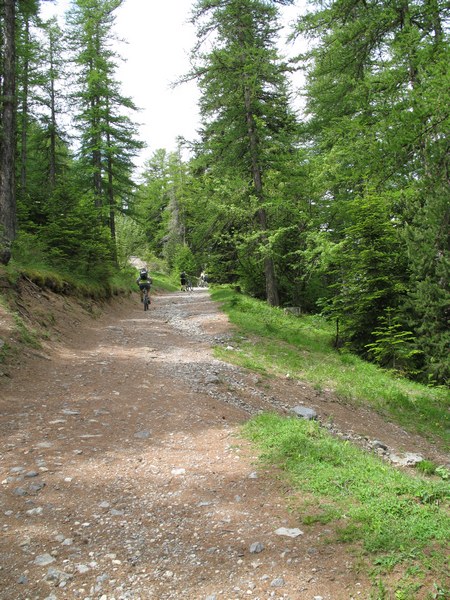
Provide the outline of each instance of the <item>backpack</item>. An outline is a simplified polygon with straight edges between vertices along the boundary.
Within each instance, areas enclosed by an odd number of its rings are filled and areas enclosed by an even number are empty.
[[[143,280],[147,280],[148,278],[148,273],[146,269],[141,269],[140,274],[140,279]]]

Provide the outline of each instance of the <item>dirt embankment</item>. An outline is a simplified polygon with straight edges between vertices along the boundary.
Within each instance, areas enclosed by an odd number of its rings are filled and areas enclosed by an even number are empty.
[[[325,542],[328,527],[317,524],[300,531],[297,517],[287,509],[290,491],[257,464],[253,449],[238,436],[239,424],[261,410],[275,410],[286,413],[301,403],[316,410],[323,422],[332,420],[338,430],[365,443],[376,438],[394,450],[423,452],[429,459],[439,455],[437,449],[368,412],[341,405],[331,394],[320,394],[292,380],[266,380],[213,358],[212,345],[230,343],[231,327],[205,291],[155,295],[149,312],[145,314],[136,296],[96,308],[23,284],[17,307],[24,322],[49,333],[41,348],[22,348],[0,380],[1,489],[0,598],[6,600],[113,599],[179,599],[200,600],[281,598],[295,600],[369,598],[371,585],[367,577],[358,571],[351,555]],[[15,336],[12,318],[3,310],[0,314],[0,339],[7,341]]]

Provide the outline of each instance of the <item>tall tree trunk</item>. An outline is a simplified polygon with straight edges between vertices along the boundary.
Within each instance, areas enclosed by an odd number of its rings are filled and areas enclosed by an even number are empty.
[[[28,125],[28,103],[29,81],[29,17],[25,16],[25,36],[24,40],[25,54],[23,68],[21,115],[21,140],[20,163],[20,181],[22,198],[26,195],[27,181],[27,147]]]
[[[56,185],[56,133],[57,129],[56,120],[56,105],[55,82],[55,74],[56,70],[55,65],[55,55],[54,46],[55,42],[52,31],[49,36],[50,68],[50,145],[49,168],[49,180],[51,188],[54,189]]]
[[[0,150],[1,154],[0,159],[0,263],[7,264],[10,258],[10,245],[16,234],[16,208],[15,185],[15,161],[16,137],[15,125],[16,109],[15,56],[15,0],[3,0],[3,88],[1,92],[1,122],[2,126]]]
[[[251,156],[253,185],[260,204],[262,204],[264,196],[261,169],[258,157],[258,143],[255,122],[251,106],[251,90],[246,86],[244,93],[246,111],[247,129]],[[273,259],[269,256],[265,256],[264,261],[264,269],[265,277],[267,302],[272,306],[279,306],[279,299],[278,290]],[[261,205],[257,212],[258,223],[261,231],[263,244],[268,246],[267,229],[267,216],[264,208]]]
[[[109,215],[109,227],[111,235],[112,245],[112,257],[115,264],[118,265],[117,253],[116,238],[115,215],[115,202],[113,180],[113,162],[111,154],[111,142],[109,130],[107,131],[107,146],[108,156],[107,160],[108,180],[108,193]]]

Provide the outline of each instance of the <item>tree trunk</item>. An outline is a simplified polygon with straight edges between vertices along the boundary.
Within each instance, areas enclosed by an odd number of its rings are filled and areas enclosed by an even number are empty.
[[[50,111],[51,115],[50,128],[50,145],[49,168],[49,182],[52,189],[54,189],[56,185],[56,133],[57,129],[56,120],[56,104],[55,81],[55,72],[56,70],[55,65],[54,46],[55,42],[52,31],[49,35],[50,69]]]
[[[15,56],[15,0],[3,0],[3,88],[1,92],[1,120],[2,126],[0,152],[0,263],[8,264],[10,257],[10,246],[16,235],[16,208],[15,185],[15,162],[16,136],[15,125],[16,109]]]
[[[261,205],[263,201],[263,187],[261,169],[258,158],[258,143],[254,118],[251,108],[251,94],[250,90],[247,86],[244,92],[247,124],[247,128],[251,157],[253,183],[256,195]],[[264,268],[266,288],[266,294],[267,302],[272,306],[279,306],[279,299],[278,290],[273,259],[269,256],[264,257]],[[257,212],[257,216],[260,229],[262,233],[262,240],[264,245],[268,245],[267,230],[267,216],[264,208],[260,207]]]
[[[28,111],[29,75],[29,40],[30,36],[29,31],[29,18],[28,15],[25,19],[25,37],[24,41],[25,49],[25,55],[23,67],[22,93],[21,120],[21,143],[20,166],[20,181],[22,198],[26,196],[27,180],[27,153],[28,131]]]

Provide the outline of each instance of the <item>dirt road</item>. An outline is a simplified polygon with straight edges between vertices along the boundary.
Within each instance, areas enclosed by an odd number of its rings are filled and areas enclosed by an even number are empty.
[[[203,290],[189,294],[159,295],[145,314],[136,298],[119,302],[97,319],[68,312],[67,324],[60,327],[60,341],[0,380],[1,484],[0,598],[6,600],[115,599],[166,599],[215,600],[249,599],[334,600],[369,597],[370,582],[357,572],[350,556],[322,541],[327,535],[326,525],[302,528],[297,517],[288,510],[289,490],[259,467],[249,445],[238,436],[238,425],[257,411],[268,409],[284,411],[305,400],[325,413],[336,410],[343,426],[354,413],[294,382],[266,381],[212,358],[212,344],[230,344],[230,326]],[[371,417],[360,413],[358,426],[377,427]],[[388,435],[402,445],[402,433],[395,428]]]

